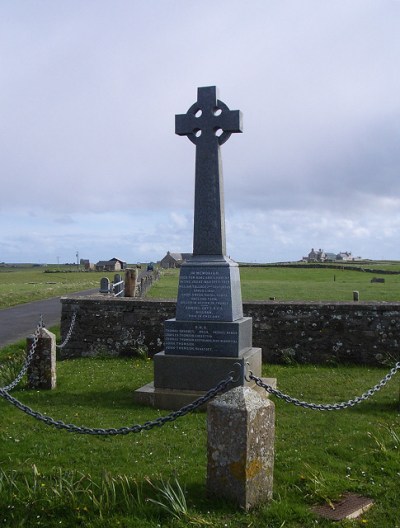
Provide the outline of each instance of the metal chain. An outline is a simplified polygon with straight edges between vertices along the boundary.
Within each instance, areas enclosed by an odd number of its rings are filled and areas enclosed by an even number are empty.
[[[248,378],[254,381],[258,386],[263,388],[269,393],[274,395],[288,403],[291,403],[297,406],[314,410],[325,411],[340,410],[349,408],[366,400],[377,392],[389,382],[392,378],[400,369],[400,362],[397,362],[396,364],[382,380],[372,388],[363,393],[362,395],[349,400],[347,402],[343,402],[331,404],[318,404],[302,401],[286,394],[264,383],[261,378],[255,377],[250,370],[249,373]]]
[[[41,314],[40,320],[34,333],[32,343],[30,347],[29,353],[27,355],[23,365],[20,371],[12,383],[4,387],[0,388],[0,390],[5,391],[9,391],[16,387],[26,373],[29,366],[35,353],[37,344],[39,339],[40,331],[43,327],[43,318]]]
[[[223,392],[234,379],[230,374],[227,379],[223,380],[205,394],[186,406],[165,416],[152,420],[148,421],[143,424],[137,424],[127,427],[103,429],[101,428],[92,428],[70,424],[65,424],[62,420],[57,420],[33,410],[13,397],[4,389],[0,389],[0,396],[28,415],[50,426],[76,433],[92,435],[125,435],[131,433],[137,433],[146,430],[150,430],[156,427],[160,427],[179,418],[184,416],[202,406],[218,394]]]
[[[72,335],[76,319],[77,315],[77,312],[74,312],[72,316],[70,327],[68,331],[65,339],[64,342],[59,345],[56,345],[57,348],[61,349],[65,347],[69,341]]]

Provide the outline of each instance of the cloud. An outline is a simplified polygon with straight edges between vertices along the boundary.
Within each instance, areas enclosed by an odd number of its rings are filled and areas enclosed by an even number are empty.
[[[175,212],[171,212],[170,215],[173,225],[180,229],[185,229],[187,228],[189,223],[187,217],[179,213]]]
[[[242,109],[244,117],[244,134],[234,134],[222,148],[229,247],[241,258],[283,259],[307,251],[310,241],[327,249],[347,239],[355,252],[358,243],[362,253],[396,255],[399,198],[400,77],[397,70],[400,42],[398,34],[399,2],[364,0],[326,4],[316,0],[255,1],[244,3],[238,0],[205,1],[143,2],[122,0],[115,5],[107,2],[58,4],[45,0],[40,5],[15,2],[0,5],[1,84],[0,167],[2,178],[0,238],[5,259],[39,259],[33,228],[47,240],[46,252],[60,254],[64,243],[68,255],[78,246],[103,258],[104,247],[116,249],[112,253],[157,259],[155,252],[190,250],[192,233],[195,147],[185,138],[174,136],[174,115],[186,112],[195,100],[197,86],[218,85],[221,99],[232,109]]]

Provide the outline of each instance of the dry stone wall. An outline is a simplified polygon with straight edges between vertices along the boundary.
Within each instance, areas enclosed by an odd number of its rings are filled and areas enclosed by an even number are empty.
[[[262,348],[263,362],[276,363],[305,363],[326,364],[349,363],[371,365],[391,364],[399,360],[400,322],[400,303],[344,302],[268,302],[244,302],[244,317],[253,317],[253,346]],[[73,312],[77,311],[76,324],[71,338],[67,345],[60,353],[61,359],[66,358],[92,356],[114,356],[133,355],[146,351],[150,357],[164,348],[164,321],[175,316],[176,305],[174,301],[143,300],[128,298],[107,298],[100,296],[62,298],[61,332],[64,339],[69,329]]]

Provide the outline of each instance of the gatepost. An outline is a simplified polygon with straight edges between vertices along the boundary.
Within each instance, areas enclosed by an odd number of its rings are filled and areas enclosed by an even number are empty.
[[[136,288],[137,272],[136,268],[127,268],[125,272],[124,294],[125,297],[135,297],[136,293]]]
[[[27,370],[28,382],[28,387],[34,389],[56,389],[56,339],[55,335],[42,326],[38,331],[37,343],[36,345],[34,354]],[[35,339],[34,335],[27,338],[27,350],[30,351]]]

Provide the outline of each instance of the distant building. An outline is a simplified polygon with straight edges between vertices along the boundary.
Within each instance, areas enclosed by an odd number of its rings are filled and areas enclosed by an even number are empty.
[[[93,270],[95,269],[95,265],[92,263],[90,263],[89,259],[80,259],[80,266],[81,266],[86,270]]]
[[[308,255],[301,259],[306,262],[324,262],[345,261],[349,261],[362,260],[362,257],[353,257],[351,252],[342,252],[338,254],[327,252],[321,249],[315,251],[313,247]]]
[[[183,263],[185,261],[193,255],[190,253],[171,253],[168,251],[166,255],[160,262],[160,266],[165,269],[172,268],[176,268],[180,267]]]
[[[334,262],[336,259],[336,254],[334,253],[326,252],[325,255],[325,261],[330,262]]]
[[[342,252],[338,254],[337,253],[336,259],[342,261],[350,261],[354,260],[354,258],[351,253],[352,252]]]
[[[303,260],[307,262],[325,262],[326,260],[326,254],[323,249],[316,250],[315,251],[313,247],[307,257],[303,257]]]
[[[124,269],[126,269],[126,262],[120,259],[116,258],[113,258],[107,261],[101,261],[97,262],[96,267],[95,265],[97,271],[120,271]]]

